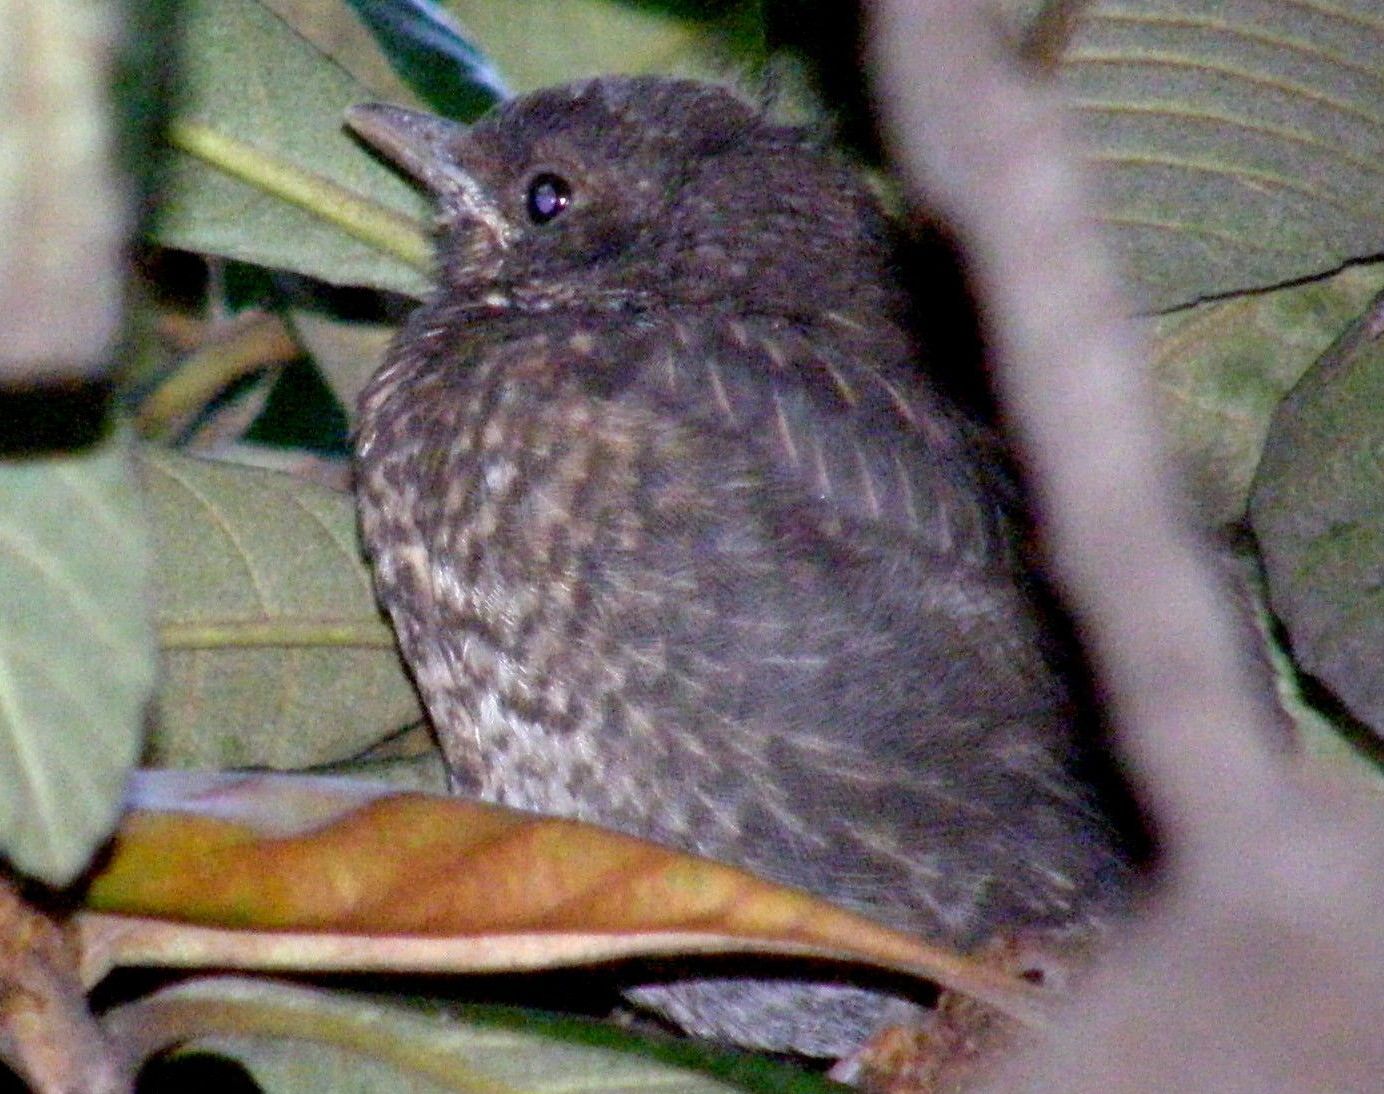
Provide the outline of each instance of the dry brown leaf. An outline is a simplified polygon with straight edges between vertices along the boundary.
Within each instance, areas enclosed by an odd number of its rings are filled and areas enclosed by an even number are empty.
[[[245,968],[489,970],[565,965],[632,955],[740,951],[804,954],[863,963],[920,976],[979,999],[1023,1021],[1038,1021],[1036,992],[1019,978],[733,868],[577,822],[538,817],[492,806],[338,780],[269,775],[233,776],[171,772],[145,775],[137,793],[149,801],[126,816],[108,863],[89,889],[88,906],[115,916],[87,917],[88,965],[96,972],[116,964],[230,965]]]

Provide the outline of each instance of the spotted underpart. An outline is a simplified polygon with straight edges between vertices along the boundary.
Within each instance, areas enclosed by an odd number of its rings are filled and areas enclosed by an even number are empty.
[[[1044,639],[1014,567],[998,472],[982,456],[976,433],[918,379],[885,226],[868,191],[843,164],[717,87],[640,77],[597,81],[520,98],[464,132],[390,113],[391,124],[426,128],[441,208],[441,289],[412,316],[361,400],[357,445],[361,524],[379,587],[460,791],[510,805],[597,822],[747,867],[899,926],[966,947],[1007,928],[1064,928],[1092,921],[1118,869],[1108,834],[1069,767],[1071,703],[1044,655]],[[715,976],[642,988],[632,994],[694,1032],[813,1055],[844,1056],[900,1011],[897,999],[846,984]],[[533,179],[560,180],[565,206],[534,221],[524,200]]]

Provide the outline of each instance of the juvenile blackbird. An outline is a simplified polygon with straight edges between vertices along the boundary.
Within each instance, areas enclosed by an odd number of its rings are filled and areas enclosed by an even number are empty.
[[[498,803],[595,822],[748,868],[902,928],[965,947],[1008,929],[1060,930],[1098,915],[1120,870],[1110,835],[1071,768],[1071,700],[1053,670],[1015,562],[998,477],[976,432],[918,378],[887,223],[863,180],[804,131],[777,124],[723,88],[675,79],[610,77],[542,91],[506,103],[470,127],[396,107],[369,104],[350,111],[351,127],[430,189],[440,208],[439,289],[409,320],[360,401],[357,478],[362,528],[378,585],[460,791]],[[845,1056],[896,1012],[889,996],[851,985],[717,976],[637,989],[634,996],[694,1033],[808,1055]]]

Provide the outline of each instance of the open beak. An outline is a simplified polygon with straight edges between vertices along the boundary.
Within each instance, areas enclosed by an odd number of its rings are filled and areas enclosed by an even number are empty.
[[[384,103],[365,103],[349,107],[345,115],[348,126],[365,141],[419,182],[438,198],[449,216],[474,221],[487,228],[501,246],[508,241],[511,230],[493,199],[473,176],[459,164],[457,157],[464,144],[467,127],[459,123],[423,112]]]

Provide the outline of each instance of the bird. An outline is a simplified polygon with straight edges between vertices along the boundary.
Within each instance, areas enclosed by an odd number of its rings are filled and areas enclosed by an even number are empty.
[[[1006,931],[1067,931],[1102,922],[1126,876],[1120,844],[1078,764],[1076,706],[1018,546],[1013,491],[986,429],[949,403],[919,366],[914,304],[897,271],[897,231],[868,181],[819,131],[775,120],[771,110],[722,85],[664,76],[601,76],[508,99],[469,125],[386,103],[353,106],[346,121],[359,137],[425,187],[437,205],[437,288],[409,317],[359,400],[354,469],[362,537],[379,594],[432,722],[457,793],[521,809],[587,821],[741,867],[949,946],[970,950]],[[692,1034],[755,1048],[827,1058],[845,1058],[910,1005],[892,992],[824,973],[764,976],[722,968],[631,988],[628,997]]]

